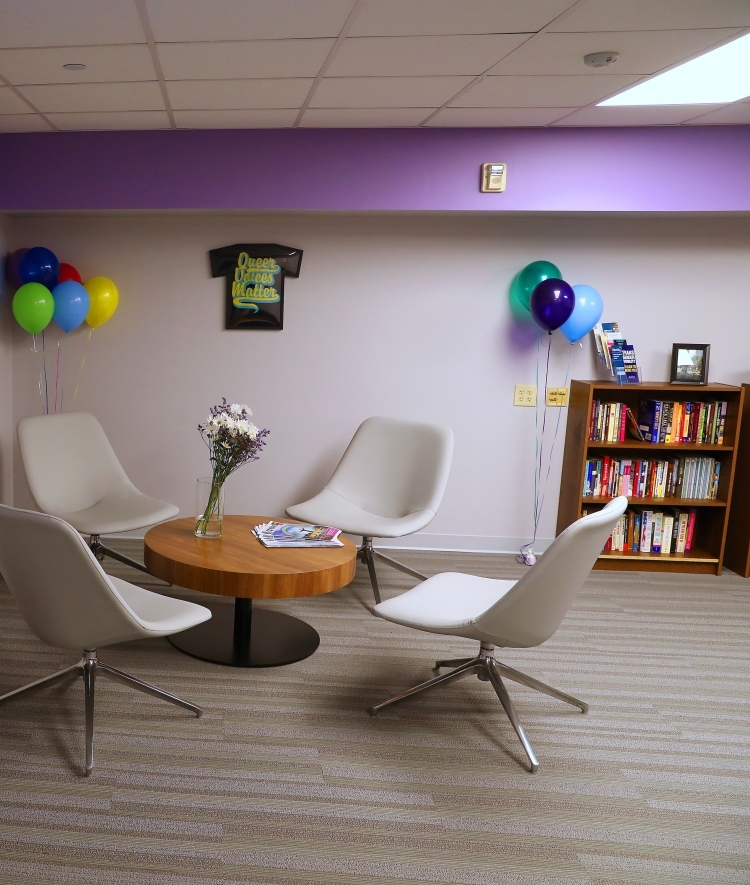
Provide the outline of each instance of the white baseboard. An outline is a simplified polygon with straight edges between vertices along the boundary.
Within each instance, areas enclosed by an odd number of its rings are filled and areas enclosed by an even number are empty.
[[[520,538],[496,536],[462,535],[418,533],[401,538],[391,539],[375,539],[374,546],[379,549],[480,553],[514,554],[519,552],[521,546],[529,543],[530,538]],[[144,536],[143,530],[106,536],[117,539],[142,540]],[[553,538],[538,538],[534,544],[534,552],[543,553],[552,542]],[[361,543],[361,537],[351,536],[357,544]]]
[[[521,546],[530,542],[530,538],[520,538],[496,536],[457,535],[417,533],[402,538],[390,539],[375,539],[374,546],[380,549],[394,549],[461,552],[514,554],[519,552]],[[537,538],[534,544],[534,552],[543,553],[552,542],[553,538]]]

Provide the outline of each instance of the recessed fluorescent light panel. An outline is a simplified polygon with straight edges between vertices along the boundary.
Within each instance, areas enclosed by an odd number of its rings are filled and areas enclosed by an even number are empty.
[[[632,87],[617,95],[600,102],[597,106],[689,105],[700,104],[725,104],[750,96],[750,33],[740,38]]]

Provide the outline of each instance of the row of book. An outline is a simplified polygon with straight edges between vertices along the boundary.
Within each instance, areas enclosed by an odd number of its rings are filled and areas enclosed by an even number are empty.
[[[664,555],[689,553],[692,549],[697,517],[695,507],[687,510],[672,509],[665,511],[653,511],[649,510],[637,511],[629,510],[621,517],[604,547],[603,552],[659,553]],[[588,515],[585,510],[582,515]]]
[[[594,400],[591,405],[591,414],[589,424],[589,442],[624,442],[627,434],[643,442],[662,443],[677,445],[684,443],[699,443],[703,445],[723,445],[727,413],[727,402],[676,402],[656,400],[640,400],[637,421],[631,408],[623,403],[612,403]]]
[[[640,400],[638,426],[646,441],[657,443],[676,444],[693,443],[722,445],[724,441],[727,402],[686,402],[647,400]]]
[[[614,497],[622,495],[632,498],[677,498],[697,500],[717,500],[721,467],[720,460],[708,457],[689,457],[658,460],[652,459],[617,459],[606,456],[600,459],[586,459],[582,497]]]

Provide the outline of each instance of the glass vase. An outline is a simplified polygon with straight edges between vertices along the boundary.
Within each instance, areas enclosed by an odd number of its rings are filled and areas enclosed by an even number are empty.
[[[197,479],[196,508],[196,514],[195,536],[202,538],[218,538],[222,536],[224,509],[224,483],[215,480],[211,476]]]

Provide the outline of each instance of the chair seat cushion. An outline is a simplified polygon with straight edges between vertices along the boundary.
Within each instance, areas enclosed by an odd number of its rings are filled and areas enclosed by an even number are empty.
[[[112,576],[107,577],[127,605],[143,626],[143,631],[139,636],[165,636],[187,629],[210,619],[212,615],[210,610],[198,604],[153,592]]]
[[[420,510],[401,517],[392,518],[378,515],[365,510],[333,490],[324,488],[319,494],[305,502],[287,508],[286,513],[292,518],[315,524],[335,526],[346,533],[379,538],[396,538],[419,531],[430,523],[436,514],[433,510]]]
[[[510,580],[497,580],[457,573],[448,572],[434,576],[401,595],[384,601],[373,607],[373,612],[383,618],[399,624],[428,632],[462,636],[481,640],[486,636],[475,629],[472,622],[504,596],[517,582]]]
[[[48,508],[44,508],[50,513],[63,519],[83,534],[106,534],[128,531],[156,524],[176,516],[180,509],[174,505],[151,498],[138,491],[134,486],[119,489],[88,508],[74,512],[53,511]]]

